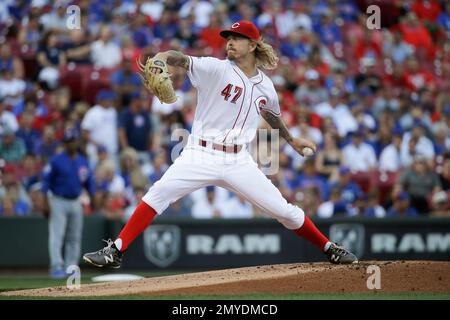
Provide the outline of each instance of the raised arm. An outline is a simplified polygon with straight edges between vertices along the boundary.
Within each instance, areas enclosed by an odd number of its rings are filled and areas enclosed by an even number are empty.
[[[298,139],[293,138],[281,117],[277,116],[269,111],[261,110],[261,115],[266,121],[273,129],[278,129],[280,136],[284,138],[288,144],[292,146],[297,152],[303,156],[305,156],[303,153],[303,148],[308,147],[312,149],[316,152],[316,145],[312,142],[308,140],[301,138],[296,138]]]
[[[183,68],[187,70],[189,69],[189,64],[190,62],[188,57],[182,53],[178,51],[173,50],[169,50],[169,51],[159,53],[154,56],[167,62],[168,65]]]

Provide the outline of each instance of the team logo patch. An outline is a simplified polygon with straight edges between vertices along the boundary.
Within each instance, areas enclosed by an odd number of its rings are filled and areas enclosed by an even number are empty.
[[[241,25],[237,22],[235,23],[230,27],[233,29],[237,28]]]
[[[81,168],[80,166],[78,173],[80,181],[83,182],[83,183],[87,181],[88,176],[88,172],[89,172],[87,167],[83,166]]]
[[[364,253],[365,230],[363,224],[353,224],[350,223],[346,224],[335,224],[331,225],[330,230],[330,240],[343,246],[347,249],[352,252],[357,256],[362,257]]]
[[[267,98],[263,96],[259,97],[254,101],[256,102],[254,102],[258,110],[262,108],[266,108],[267,102]]]
[[[181,233],[179,227],[171,225],[155,225],[145,230],[144,235],[144,253],[147,259],[158,267],[164,268],[168,266],[178,259],[180,253]]]

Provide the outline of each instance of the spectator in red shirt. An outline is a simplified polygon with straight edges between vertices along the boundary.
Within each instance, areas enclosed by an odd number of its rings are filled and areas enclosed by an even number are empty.
[[[371,35],[370,30],[366,29],[368,30],[364,33],[364,37],[361,40],[356,43],[355,50],[354,52],[355,56],[358,60],[364,57],[380,58],[381,56],[381,49],[378,43],[373,40]]]
[[[212,15],[210,18],[210,22],[209,26],[205,28],[200,32],[199,36],[202,41],[204,41],[206,47],[208,47],[216,51],[222,50],[222,49],[225,44],[225,40],[221,37],[219,36],[219,32],[220,32],[222,28],[220,22],[217,17],[218,16]]]
[[[434,78],[432,73],[426,69],[420,67],[419,61],[416,58],[412,57],[407,60],[406,65],[406,72],[404,73],[404,77],[407,88],[413,91],[417,91],[420,89],[428,87],[433,88],[435,83]]]
[[[442,12],[442,8],[437,0],[416,0],[412,6],[411,9],[417,16],[419,19],[428,22],[435,22],[437,18],[440,14]]]
[[[403,33],[404,41],[414,46],[418,52],[420,56],[424,54],[420,51],[424,51],[426,58],[430,59],[434,57],[435,50],[430,33],[420,21],[417,16],[414,12],[409,12],[400,24],[398,29]]]

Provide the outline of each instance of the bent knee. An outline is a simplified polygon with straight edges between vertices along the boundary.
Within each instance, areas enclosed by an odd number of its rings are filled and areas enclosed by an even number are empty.
[[[305,214],[303,210],[297,206],[287,203],[285,212],[284,213],[276,217],[276,218],[282,225],[288,229],[293,230],[299,229],[303,224],[305,219]]]

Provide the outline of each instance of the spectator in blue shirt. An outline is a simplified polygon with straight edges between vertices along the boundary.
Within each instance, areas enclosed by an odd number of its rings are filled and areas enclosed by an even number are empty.
[[[53,278],[64,278],[68,266],[74,265],[78,265],[80,254],[80,250],[83,222],[83,210],[80,198],[83,187],[87,189],[92,198],[95,192],[95,183],[87,159],[78,152],[78,136],[75,130],[69,128],[65,133],[63,138],[65,150],[51,158],[48,164],[44,170],[43,192],[47,193],[50,210],[49,227],[50,276]],[[62,254],[63,248],[65,249],[65,260]]]
[[[124,105],[128,105],[132,94],[140,89],[142,85],[141,79],[137,73],[133,72],[131,60],[125,58],[122,62],[121,68],[113,73],[111,76],[112,90],[121,96],[123,106]]]
[[[321,43],[327,46],[332,45],[336,43],[342,43],[343,38],[339,26],[335,23],[333,14],[328,10],[324,10],[321,14],[320,23],[315,25],[314,30],[319,36]]]
[[[299,175],[297,180],[295,184],[295,188],[304,189],[311,188],[309,187],[314,187],[318,188],[320,195],[323,200],[327,190],[328,186],[324,178],[318,174],[315,169],[315,163],[314,159],[310,158],[305,161],[303,167],[303,172]]]
[[[145,103],[142,95],[138,92],[132,94],[129,107],[124,109],[119,116],[119,139],[122,150],[127,147],[131,147],[140,153],[147,153],[150,148],[152,128],[148,110],[145,110]]]
[[[342,166],[339,170],[339,176],[338,181],[331,185],[331,189],[338,187],[341,191],[341,199],[348,203],[353,203],[357,198],[363,192],[359,186],[355,183],[351,181],[351,175],[350,170],[347,166]]]
[[[388,209],[387,213],[387,217],[417,217],[418,213],[416,209],[410,205],[410,198],[407,192],[400,192],[395,198],[392,207]]]

